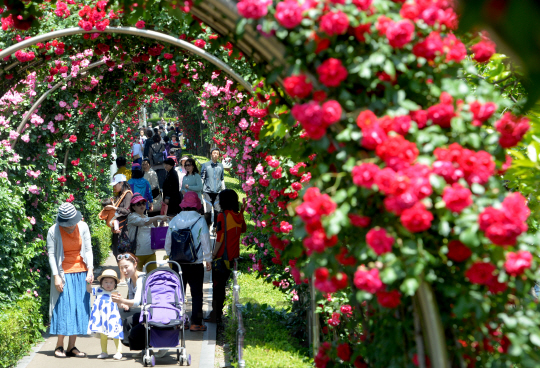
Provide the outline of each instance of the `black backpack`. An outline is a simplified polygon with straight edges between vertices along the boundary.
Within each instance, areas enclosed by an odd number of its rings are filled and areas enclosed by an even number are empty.
[[[204,217],[200,217],[191,227],[172,231],[171,236],[171,252],[170,259],[176,262],[181,263],[193,263],[197,261],[197,257],[201,244],[195,249],[194,242],[195,244],[191,230],[199,220]]]
[[[153,147],[151,147],[153,154],[152,156],[153,160],[153,165],[158,165],[163,164],[164,160],[164,155],[162,151],[155,153]],[[161,150],[161,146],[162,146],[161,144],[160,148]]]

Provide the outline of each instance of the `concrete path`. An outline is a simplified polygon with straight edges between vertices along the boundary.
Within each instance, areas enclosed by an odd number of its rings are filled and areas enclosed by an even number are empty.
[[[137,351],[130,352],[128,347],[122,346],[123,352],[123,358],[119,361],[113,360],[112,356],[116,351],[113,341],[109,339],[108,346],[109,359],[98,360],[96,355],[101,354],[100,339],[92,337],[77,337],[76,346],[83,352],[87,353],[88,358],[71,358],[61,359],[55,358],[54,353],[57,340],[57,336],[51,336],[35,348],[31,355],[22,359],[16,368],[42,368],[46,367],[63,368],[92,368],[111,365],[115,368],[143,366],[141,359],[134,360],[133,356]],[[191,367],[200,368],[214,367],[213,360],[216,335],[216,325],[207,323],[208,328],[206,332],[185,331],[187,353],[191,355]],[[205,272],[203,289],[204,294],[203,307],[204,316],[211,310],[212,293],[211,272]],[[175,350],[171,350],[166,356],[156,360],[156,366],[168,366],[177,365]],[[100,272],[95,273],[96,280],[102,270],[110,268],[115,270],[119,276],[119,271],[114,257],[110,255]],[[188,285],[187,290],[186,312],[191,316],[191,295]],[[119,286],[118,291],[127,297],[127,286]],[[162,259],[166,252],[159,250],[156,255],[158,260]],[[140,308],[132,308],[131,314],[137,312]],[[67,348],[67,337],[63,346]],[[128,315],[121,311],[124,317]],[[97,281],[93,284],[98,285]]]

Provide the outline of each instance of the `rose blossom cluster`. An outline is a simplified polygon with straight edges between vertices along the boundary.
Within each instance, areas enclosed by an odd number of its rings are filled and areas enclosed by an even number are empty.
[[[354,285],[358,288],[372,294],[376,294],[378,302],[380,305],[386,308],[396,308],[401,303],[401,293],[396,290],[391,290],[389,291],[385,290],[386,286],[381,280],[379,276],[379,270],[375,268],[369,270],[364,266],[360,266],[354,275]]]
[[[104,19],[106,15],[105,9],[107,2],[106,0],[101,0],[97,2],[96,7],[92,8],[87,5],[82,8],[78,13],[81,19],[77,24],[86,31],[90,31],[93,29],[94,25],[98,31],[104,31],[109,24],[109,19]]]
[[[526,221],[530,214],[530,211],[527,205],[526,199],[519,193],[512,193],[506,197],[502,203],[502,208],[498,209],[491,207],[487,207],[479,216],[478,220],[480,229],[493,244],[501,246],[515,245],[518,236],[527,231],[528,227]]]
[[[326,247],[334,246],[337,242],[337,236],[328,237],[322,225],[321,220],[322,216],[327,216],[333,213],[337,209],[337,204],[326,194],[321,194],[319,188],[312,187],[307,189],[303,197],[303,203],[296,208],[296,214],[305,222],[305,228],[309,235],[304,239],[303,243],[309,255],[313,252],[323,252]]]

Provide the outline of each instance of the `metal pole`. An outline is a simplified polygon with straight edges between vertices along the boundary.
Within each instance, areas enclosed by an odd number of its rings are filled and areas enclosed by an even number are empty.
[[[101,33],[110,33],[132,35],[164,42],[174,45],[191,52],[196,55],[201,57],[228,74],[246,89],[249,93],[253,93],[251,84],[246,81],[228,65],[217,57],[192,44],[169,35],[154,31],[132,27],[108,27]],[[29,38],[0,51],[0,59],[1,59],[27,47],[34,45],[40,42],[45,42],[49,40],[77,34],[95,33],[95,30],[91,31],[86,31],[79,26],[55,31]]]

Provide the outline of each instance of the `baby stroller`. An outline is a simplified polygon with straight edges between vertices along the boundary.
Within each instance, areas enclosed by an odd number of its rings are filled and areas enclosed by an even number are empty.
[[[191,355],[186,352],[184,332],[184,296],[181,269],[175,261],[152,261],[145,264],[143,271],[145,272],[148,265],[157,263],[158,267],[147,274],[143,282],[140,322],[145,324],[145,348],[142,352],[142,361],[144,366],[155,365],[154,351],[166,349],[174,349],[177,353],[177,360],[180,365],[186,364],[191,366]],[[178,267],[179,273],[165,266],[167,264],[174,264]]]

